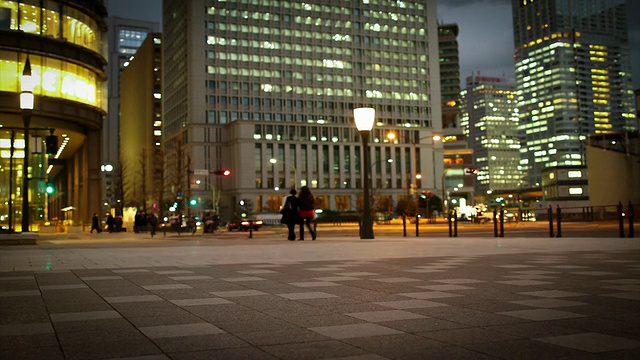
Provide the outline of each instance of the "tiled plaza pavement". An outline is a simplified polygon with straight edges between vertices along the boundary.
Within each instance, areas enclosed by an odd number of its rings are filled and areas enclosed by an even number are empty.
[[[40,271],[0,271],[0,359],[394,359],[640,359],[640,249],[569,251],[531,251],[467,255],[463,246],[454,254],[430,256],[386,258],[382,251],[376,259],[301,261],[284,256],[279,261],[207,264],[190,266],[142,266]],[[290,244],[299,247],[331,245],[320,241]],[[5,249],[4,260],[12,256]]]

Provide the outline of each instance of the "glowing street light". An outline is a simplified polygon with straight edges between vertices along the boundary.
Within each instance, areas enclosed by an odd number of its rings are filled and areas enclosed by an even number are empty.
[[[363,164],[370,164],[370,150],[368,145],[370,134],[374,124],[375,116],[375,108],[354,108],[354,117],[356,125],[361,137],[364,157]],[[369,167],[365,165],[363,173],[363,191],[364,195],[362,227],[360,233],[360,239],[374,239],[373,226],[373,222],[371,210],[369,176]]]

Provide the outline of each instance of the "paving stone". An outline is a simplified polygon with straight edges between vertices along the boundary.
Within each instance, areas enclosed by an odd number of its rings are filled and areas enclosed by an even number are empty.
[[[392,301],[378,302],[374,303],[384,306],[396,309],[411,309],[420,308],[433,307],[448,306],[448,305],[436,302],[425,300],[416,299],[414,300],[404,300]]]
[[[52,322],[78,321],[96,320],[118,318],[122,317],[119,312],[113,311],[92,311],[90,312],[84,312],[62,313],[56,313],[50,314]]]
[[[170,325],[147,327],[142,327],[138,329],[148,337],[152,339],[163,338],[202,335],[225,333],[223,330],[209,323],[197,323],[195,324]]]
[[[640,348],[640,341],[618,337],[596,333],[582,333],[578,334],[551,337],[537,338],[535,340],[543,342],[567,347],[593,353],[610,351],[624,349]]]
[[[526,310],[514,311],[502,312],[498,314],[536,321],[542,321],[562,319],[572,318],[586,316],[584,315],[569,312],[550,309],[534,309],[530,310]]]
[[[375,322],[392,321],[401,320],[416,319],[425,318],[425,316],[402,310],[387,310],[383,311],[376,311],[353,313],[348,313],[344,315],[350,316],[370,322]]]
[[[586,360],[600,358],[623,359],[640,358],[640,287],[640,246],[624,238],[624,246],[609,252],[611,244],[622,244],[622,240],[556,239],[552,242],[537,239],[503,238],[497,248],[494,240],[440,239],[436,237],[380,239],[365,242],[352,238],[290,244],[265,232],[251,244],[227,234],[209,238],[161,239],[162,243],[140,246],[131,241],[126,247],[58,245],[3,251],[0,266],[0,338],[0,358],[57,358],[224,359],[414,359],[418,358],[451,359],[523,359],[560,358]],[[23,266],[10,259],[29,254],[29,261],[36,265],[44,252],[59,265],[74,267],[72,271],[12,271]],[[57,348],[47,357],[28,348]],[[462,251],[475,256],[452,256]]]
[[[310,330],[334,339],[344,339],[360,337],[365,337],[385,335],[395,334],[399,334],[402,332],[376,324],[366,323],[362,324],[338,325],[333,326],[311,327],[307,330]]]

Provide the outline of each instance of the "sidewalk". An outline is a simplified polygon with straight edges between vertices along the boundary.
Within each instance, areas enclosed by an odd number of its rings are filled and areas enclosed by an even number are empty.
[[[428,238],[377,237],[374,241],[355,238],[322,237],[317,241],[288,241],[261,233],[258,239],[228,236],[211,239],[202,236],[148,240],[122,233],[99,243],[93,238],[49,237],[38,246],[0,246],[0,359],[338,359],[607,359],[640,358],[640,239]]]

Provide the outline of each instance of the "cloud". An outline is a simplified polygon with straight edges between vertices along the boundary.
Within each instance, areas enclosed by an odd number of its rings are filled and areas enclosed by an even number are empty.
[[[515,73],[513,58],[514,48],[511,4],[510,0],[459,0],[453,1],[447,0],[438,8],[440,23],[457,23],[460,29],[458,38],[462,81],[468,76],[479,71],[483,74],[491,76],[506,76],[513,79]]]

